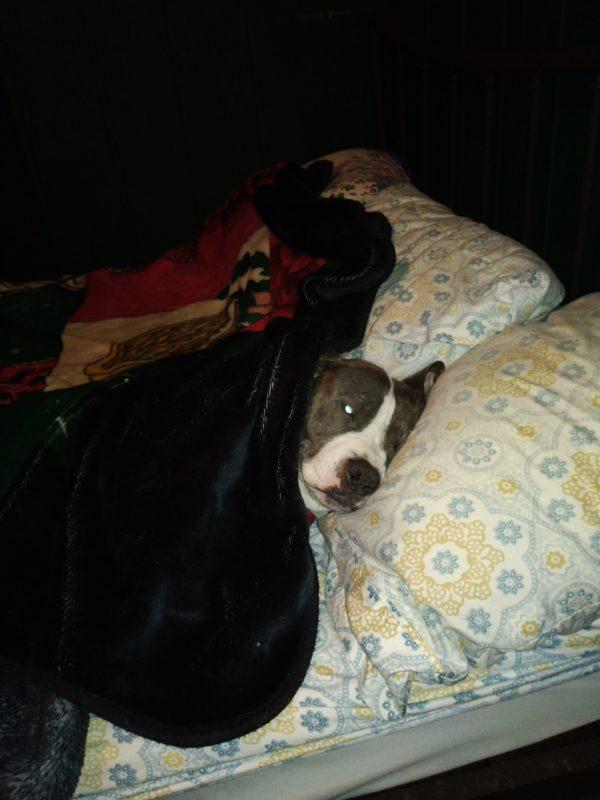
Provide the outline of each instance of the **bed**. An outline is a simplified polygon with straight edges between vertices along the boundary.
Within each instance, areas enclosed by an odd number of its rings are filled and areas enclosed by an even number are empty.
[[[316,646],[303,685],[284,710],[260,728],[235,739],[201,748],[176,747],[143,738],[98,716],[91,719],[77,796],[90,798],[251,797],[345,798],[410,782],[590,723],[600,717],[600,499],[598,492],[600,421],[600,295],[592,294],[560,307],[565,292],[551,269],[527,248],[469,219],[458,217],[414,187],[397,159],[384,151],[354,150],[331,154],[336,175],[325,193],[360,200],[369,210],[382,212],[392,224],[397,266],[378,290],[362,345],[347,356],[365,356],[401,378],[440,358],[447,366],[415,431],[391,464],[385,483],[367,506],[351,515],[330,515],[309,530],[319,579],[319,624]],[[22,298],[29,292],[62,292],[62,317],[52,323],[61,336],[53,354],[41,352],[33,372],[5,377],[5,392],[84,386],[119,373],[109,356],[117,341],[163,329],[165,312],[78,316],[76,297],[85,278],[32,286],[5,285],[5,297]],[[144,281],[144,270],[128,276],[104,272],[88,277],[88,301],[105,302],[120,280]],[[169,323],[187,321],[193,313],[170,311]],[[150,360],[161,357],[161,350],[142,350]],[[168,266],[187,263],[183,251]]]

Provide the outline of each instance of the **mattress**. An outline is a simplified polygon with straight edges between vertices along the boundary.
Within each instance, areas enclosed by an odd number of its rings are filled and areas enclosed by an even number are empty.
[[[282,765],[217,782],[211,785],[171,795],[178,800],[225,800],[233,796],[238,800],[277,800],[284,796],[293,800],[342,800],[406,784],[520,747],[596,720],[600,714],[600,673],[596,672],[544,690],[513,698],[504,703],[475,710],[458,718],[449,717],[430,722],[425,728],[411,726],[406,729],[375,737],[303,759],[293,760]]]

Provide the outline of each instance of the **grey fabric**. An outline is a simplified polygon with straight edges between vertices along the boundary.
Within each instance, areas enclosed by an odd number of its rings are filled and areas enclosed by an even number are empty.
[[[58,698],[50,689],[33,685],[18,672],[9,672],[0,665],[0,800],[70,800],[75,790],[83,761],[89,714],[64,698]]]
[[[589,675],[490,706],[410,727],[401,731],[256,771],[170,796],[169,800],[280,800],[345,800],[365,794],[408,783],[530,744],[600,719],[600,672]]]

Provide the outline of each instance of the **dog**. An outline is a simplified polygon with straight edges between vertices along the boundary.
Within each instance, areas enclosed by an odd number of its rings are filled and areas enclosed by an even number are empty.
[[[425,407],[426,399],[434,384],[444,370],[444,363],[436,361],[420,372],[402,381],[395,380],[382,368],[362,359],[336,359],[324,358],[317,371],[300,452],[299,484],[301,495],[308,510],[318,517],[331,511],[350,512],[362,507],[377,489],[393,456],[403,445]]]

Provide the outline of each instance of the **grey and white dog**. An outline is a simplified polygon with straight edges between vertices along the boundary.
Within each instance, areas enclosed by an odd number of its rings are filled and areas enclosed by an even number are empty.
[[[420,416],[431,388],[444,370],[444,364],[438,360],[411,378],[400,381],[391,378],[385,370],[367,361],[337,359],[323,361],[317,376],[309,408],[302,445],[299,478],[300,489],[306,507],[318,517],[330,511],[352,511],[362,506],[377,489],[393,456],[405,442]]]

